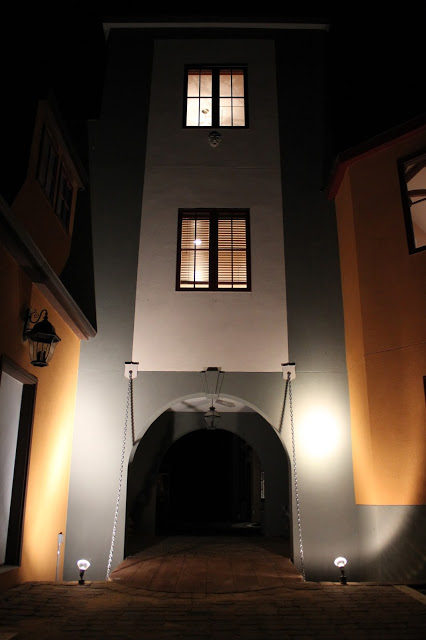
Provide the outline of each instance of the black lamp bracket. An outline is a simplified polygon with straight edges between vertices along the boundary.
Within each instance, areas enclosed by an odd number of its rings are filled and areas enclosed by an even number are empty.
[[[27,308],[25,313],[24,324],[23,335],[23,339],[25,342],[28,338],[27,334],[29,329],[28,328],[29,323],[36,325],[35,324],[40,321],[43,313],[45,314],[45,320],[49,319],[48,318],[48,313],[46,309],[42,309],[39,314],[36,309],[32,310],[29,308]]]

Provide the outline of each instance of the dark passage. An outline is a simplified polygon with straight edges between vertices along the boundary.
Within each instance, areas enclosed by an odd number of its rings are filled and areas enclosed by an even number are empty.
[[[252,448],[239,437],[225,430],[204,430],[191,432],[174,443],[165,455],[160,467],[157,480],[157,535],[189,534],[204,535],[212,535],[236,533],[239,535],[259,533],[260,491],[260,467],[258,459]]]

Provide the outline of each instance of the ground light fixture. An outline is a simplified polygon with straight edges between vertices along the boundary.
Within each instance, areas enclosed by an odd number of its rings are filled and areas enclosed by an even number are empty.
[[[40,313],[28,309],[25,316],[25,320],[23,336],[25,342],[27,339],[29,343],[29,353],[32,366],[43,367],[47,366],[52,358],[56,345],[61,339],[56,333],[54,327],[48,320],[48,313],[46,309],[42,309]],[[34,325],[31,329],[28,329],[29,322]]]
[[[207,426],[207,429],[212,430],[216,429],[221,416],[215,409],[212,405],[209,410],[204,414],[204,418],[206,422]]]
[[[90,567],[90,562],[85,559],[81,559],[77,561],[77,565],[80,571],[80,578],[78,584],[82,585],[85,584],[84,576],[84,572]]]
[[[345,567],[347,563],[347,559],[343,557],[337,557],[334,561],[335,566],[337,566],[340,570],[340,583],[344,585],[348,584],[347,583],[347,580],[344,571],[344,567]]]

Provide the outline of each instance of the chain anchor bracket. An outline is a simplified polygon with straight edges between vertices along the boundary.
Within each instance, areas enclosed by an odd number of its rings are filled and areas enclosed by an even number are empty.
[[[133,380],[137,378],[138,368],[139,362],[135,362],[131,361],[129,362],[125,362],[124,371],[124,375],[128,380],[130,376],[130,372],[132,374],[132,378]]]
[[[296,364],[293,362],[289,362],[281,365],[282,367],[283,378],[288,381],[288,375],[290,372],[290,379],[293,380],[296,378]]]

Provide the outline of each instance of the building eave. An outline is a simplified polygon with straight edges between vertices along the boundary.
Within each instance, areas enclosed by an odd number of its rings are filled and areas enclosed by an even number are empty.
[[[333,200],[336,196],[348,168],[355,163],[367,157],[384,150],[394,145],[426,131],[426,114],[422,114],[416,118],[384,132],[358,145],[348,149],[337,155],[333,165],[325,192],[329,200]]]
[[[171,20],[140,21],[124,20],[107,20],[103,22],[103,28],[106,40],[109,34],[112,29],[170,29],[174,30],[191,29],[197,30],[216,29],[273,30],[329,30],[329,24],[325,21],[315,22],[317,21],[291,20],[283,22],[265,21],[244,21],[242,18],[234,21],[198,21],[184,20],[175,21]]]

